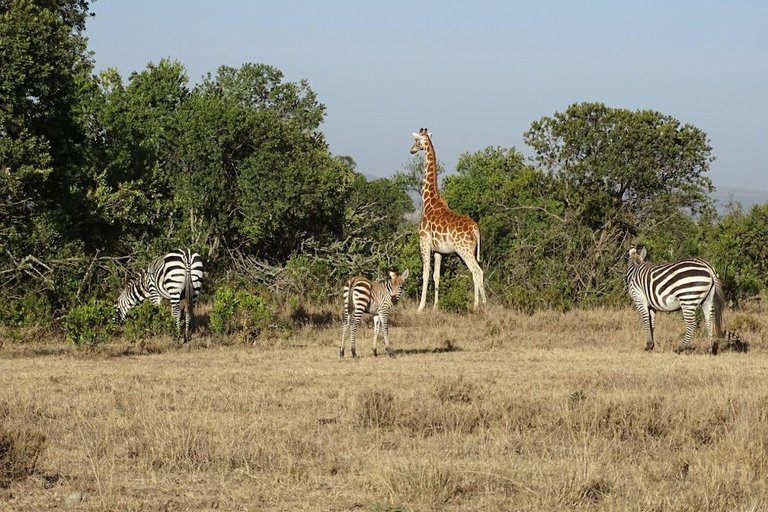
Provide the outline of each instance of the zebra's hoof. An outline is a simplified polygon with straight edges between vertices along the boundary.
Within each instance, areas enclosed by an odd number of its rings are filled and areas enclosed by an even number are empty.
[[[344,350],[340,350],[339,355],[339,356],[342,360],[344,357]]]
[[[378,356],[377,350],[375,348],[373,351],[373,356],[376,357]]]
[[[712,355],[716,355],[718,354],[718,350],[719,348],[717,344],[714,344],[711,348],[711,353]]]
[[[649,352],[654,350],[654,345],[646,345],[644,349],[644,350]]]

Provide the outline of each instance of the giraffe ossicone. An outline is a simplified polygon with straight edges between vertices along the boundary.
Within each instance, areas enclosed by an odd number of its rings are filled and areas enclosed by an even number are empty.
[[[421,190],[422,202],[422,217],[419,228],[420,251],[423,269],[423,281],[421,299],[418,310],[423,310],[426,304],[431,259],[434,254],[434,266],[433,277],[435,289],[434,296],[434,309],[438,306],[439,296],[440,267],[443,255],[458,254],[465,263],[472,274],[474,286],[474,306],[476,310],[480,302],[486,304],[486,296],[483,281],[483,271],[479,264],[480,248],[480,232],[477,223],[469,217],[452,211],[440,193],[437,182],[437,160],[431,138],[432,134],[425,128],[421,128],[418,133],[412,132],[415,141],[409,153],[425,152],[425,169],[424,182]]]

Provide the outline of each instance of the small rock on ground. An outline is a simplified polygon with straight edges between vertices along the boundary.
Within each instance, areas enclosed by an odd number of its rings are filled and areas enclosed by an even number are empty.
[[[82,492],[78,491],[74,491],[69,494],[69,495],[65,500],[65,504],[69,505],[76,504],[82,502],[83,498],[83,496]]]

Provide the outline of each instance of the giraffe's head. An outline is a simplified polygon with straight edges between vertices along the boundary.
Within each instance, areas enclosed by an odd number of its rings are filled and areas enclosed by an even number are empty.
[[[396,303],[401,297],[403,293],[404,289],[404,281],[408,276],[409,272],[407,268],[404,272],[400,273],[393,272],[389,272],[390,282],[390,293],[393,303]]]
[[[427,128],[421,128],[418,133],[412,133],[415,139],[414,143],[410,150],[410,154],[414,154],[421,150],[426,150],[427,146],[432,134],[428,132]]]

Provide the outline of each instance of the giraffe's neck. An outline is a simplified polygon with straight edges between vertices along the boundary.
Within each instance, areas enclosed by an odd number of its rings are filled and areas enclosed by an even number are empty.
[[[424,212],[433,208],[439,203],[441,196],[438,188],[437,173],[437,164],[435,151],[431,140],[428,140],[425,155],[425,168],[424,181],[421,192],[422,200],[422,208]]]

